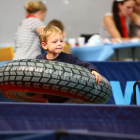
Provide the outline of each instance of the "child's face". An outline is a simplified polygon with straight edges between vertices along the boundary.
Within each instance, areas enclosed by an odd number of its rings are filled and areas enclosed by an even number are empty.
[[[46,49],[48,54],[49,53],[58,54],[62,52],[63,46],[63,36],[61,34],[57,33],[54,33],[52,34],[48,37],[47,42],[45,48],[46,46],[45,51]]]

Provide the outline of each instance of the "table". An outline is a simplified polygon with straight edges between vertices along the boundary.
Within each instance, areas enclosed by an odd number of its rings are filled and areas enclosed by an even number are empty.
[[[132,48],[132,57],[134,62],[135,60],[135,51],[136,47],[140,47],[140,42],[126,42],[122,43],[118,43],[111,45],[114,50],[115,48],[116,52],[116,60],[119,60],[119,49],[126,48]]]
[[[100,46],[86,47],[72,47],[71,51],[72,52],[70,53],[75,55],[80,59],[84,61],[104,61],[106,60],[114,54],[114,50],[111,45],[104,45]]]
[[[129,42],[125,42],[123,43],[109,44],[105,44],[100,46],[84,47],[72,47],[71,53],[75,55],[80,59],[84,61],[104,61],[111,57],[114,53],[115,51],[116,53],[116,60],[119,60],[119,49],[126,48],[132,48],[132,56],[134,61],[135,59],[135,51],[136,47],[140,47],[140,42],[135,43]]]

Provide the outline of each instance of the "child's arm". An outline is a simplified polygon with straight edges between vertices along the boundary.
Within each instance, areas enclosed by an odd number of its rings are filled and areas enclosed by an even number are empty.
[[[93,69],[91,73],[95,76],[96,80],[96,83],[99,84],[101,82],[102,78],[100,74],[94,70]]]
[[[74,55],[72,55],[74,59],[74,63],[73,64],[81,66],[86,68],[90,70],[90,71],[95,70],[97,73],[98,71],[97,66],[96,68],[93,64],[86,62],[85,62],[81,60],[77,57]]]
[[[81,60],[75,56],[76,57],[75,64],[86,68],[90,70],[93,75],[94,75],[96,79],[96,83],[99,84],[99,82],[100,82],[102,78],[100,74],[98,72],[97,66],[96,68],[93,64],[86,62],[85,62]]]

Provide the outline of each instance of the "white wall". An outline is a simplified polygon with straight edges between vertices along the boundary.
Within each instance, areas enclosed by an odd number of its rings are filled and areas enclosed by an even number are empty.
[[[45,2],[46,2],[47,8],[48,8],[48,12],[46,17],[45,24],[47,25],[48,22],[53,19],[57,19],[62,21],[65,27],[65,30],[67,34],[67,38],[80,36],[81,33],[85,33],[89,34],[94,33],[98,33],[99,31],[101,20],[104,14],[105,13],[111,10],[111,7],[113,0],[41,0]],[[13,41],[15,32],[22,19],[24,19],[25,15],[24,6],[27,0],[0,0],[0,43],[12,43]]]

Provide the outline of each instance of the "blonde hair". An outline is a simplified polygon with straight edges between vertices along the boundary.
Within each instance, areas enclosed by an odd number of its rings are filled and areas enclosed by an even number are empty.
[[[26,5],[24,7],[26,11],[28,14],[35,13],[41,10],[42,12],[46,12],[47,11],[47,7],[44,5],[46,4],[44,4],[40,1],[28,1]]]
[[[41,32],[39,36],[40,44],[43,42],[47,43],[48,39],[48,38],[50,35],[55,33],[56,35],[58,33],[62,35],[63,37],[63,33],[58,27],[54,26],[48,26],[44,28],[42,32]]]
[[[59,30],[60,28],[63,33],[64,31],[64,26],[62,22],[58,20],[55,19],[51,21],[48,23],[48,26],[55,26],[59,28]]]

